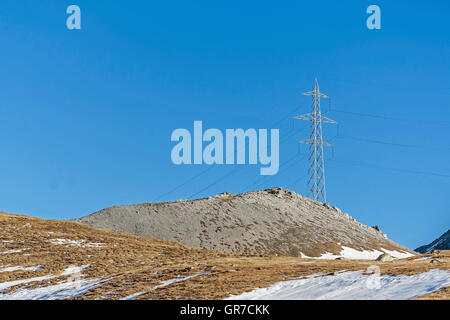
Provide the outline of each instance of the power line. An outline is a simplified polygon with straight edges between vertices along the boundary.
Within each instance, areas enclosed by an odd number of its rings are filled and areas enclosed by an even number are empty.
[[[299,164],[301,162],[294,162],[292,163],[287,167],[278,175],[276,176],[279,176],[283,174],[284,173],[288,172],[288,168],[289,169]],[[258,188],[266,183],[268,181],[265,181],[261,183],[256,186],[256,188]],[[271,178],[275,177],[273,176],[269,177]],[[297,157],[296,159],[298,159]]]
[[[287,186],[293,186],[306,177],[307,177],[308,174],[305,174],[299,178],[297,178],[292,182],[287,184]],[[286,172],[287,172],[287,168],[288,169],[292,167],[293,167],[299,163],[300,162],[295,162],[288,167],[281,173]],[[263,182],[255,186],[255,188],[258,188],[268,182],[269,181],[263,181]]]
[[[293,131],[293,130],[289,132],[290,133],[284,136],[285,137],[280,138],[280,144],[281,144],[287,141],[291,138],[296,134],[296,131]]]
[[[340,79],[327,77],[324,79],[334,82],[346,83],[355,85],[370,86],[374,86],[399,87],[404,88],[410,90],[410,88],[430,89],[437,90],[435,89],[444,90],[450,90],[450,87],[437,86],[433,85],[417,85],[409,83],[394,83],[384,82],[386,81],[381,82],[365,81],[366,82],[351,80]]]
[[[287,185],[293,186],[298,183],[298,182],[302,180],[306,177],[307,177],[307,174],[304,175],[299,178],[296,178],[294,181]]]
[[[450,174],[445,174],[432,172],[420,171],[405,169],[395,168],[391,167],[387,167],[379,165],[367,163],[351,161],[347,160],[341,160],[331,159],[330,161],[338,163],[349,164],[347,165],[363,166],[387,170],[400,172],[405,173],[420,175],[436,176],[439,177],[450,178]]]
[[[190,178],[185,181],[179,185],[174,188],[163,194],[162,194],[156,198],[155,197],[155,201],[156,201],[166,196],[182,187],[186,185],[190,182],[194,180],[207,172],[213,168],[214,167],[210,166],[205,170],[204,170]]]
[[[244,191],[249,188],[252,187],[261,180],[263,180],[268,178],[272,178],[275,176],[268,176],[270,177],[264,176],[263,177],[259,177],[252,183],[243,188]],[[280,142],[280,146],[286,142],[295,135],[295,134],[303,131],[307,129],[305,128],[302,129],[297,131],[293,131],[292,134],[290,134],[288,138],[283,140],[284,141]],[[285,162],[280,165],[279,169],[283,168],[283,166],[295,159],[296,159],[297,155],[294,155]],[[258,187],[262,184],[259,184],[255,186]],[[300,155],[300,159],[302,156],[303,155]],[[264,183],[263,181],[262,185]]]
[[[259,177],[252,183],[251,183],[244,188],[243,189],[244,191],[249,188],[253,186],[260,181],[265,179],[273,177],[273,176],[268,177],[266,176],[262,176],[264,177]],[[290,134],[290,137],[279,143],[281,145],[286,142],[295,135],[295,134],[303,131],[307,129],[306,128],[300,129],[302,130],[292,132],[292,134]],[[284,166],[293,160],[296,159],[297,155],[294,155],[286,161],[280,165],[279,169],[283,168]],[[257,187],[261,185],[262,184],[259,184],[255,186]],[[300,155],[300,158],[302,158],[302,155]]]
[[[208,185],[195,194],[191,195],[190,199],[191,198],[212,187],[223,180],[235,173],[234,171],[238,171],[241,167],[237,168],[231,172],[226,174],[212,183]],[[245,190],[249,188],[254,185],[262,179],[270,178],[274,176],[262,176],[264,177],[260,177],[252,183],[250,184],[245,188],[242,190]],[[286,161],[284,162],[280,165],[279,169],[283,169],[282,168],[293,160],[297,158],[297,155],[294,155]],[[280,143],[280,145],[285,142],[289,139],[287,139]],[[256,187],[260,186],[262,184],[258,184]]]
[[[450,126],[450,122],[444,121],[422,120],[404,118],[387,116],[383,115],[365,113],[349,111],[336,109],[332,109],[331,111],[346,114],[350,114],[358,116],[362,116],[380,119],[406,122],[415,123],[420,123],[437,125],[444,126]]]
[[[236,173],[240,168],[239,166],[232,171],[226,174],[220,178],[216,180],[199,191],[193,194],[188,198],[191,199],[196,196],[205,191],[211,187],[215,185],[228,177]]]
[[[193,176],[182,183],[178,185],[166,192],[162,194],[155,198],[155,201],[164,197],[168,195],[189,183],[210,170],[213,166],[210,165],[210,166],[201,172]],[[297,106],[296,108],[292,110],[285,115],[279,120],[270,126],[270,127],[274,127],[276,126],[291,116],[298,108]],[[280,141],[284,139],[288,136],[292,134],[289,130],[284,136],[280,137]],[[246,149],[248,145],[248,141],[246,141]],[[283,141],[282,143],[288,140],[290,137],[289,138]],[[239,170],[240,168],[241,167],[236,168]],[[227,175],[225,178],[228,177]]]
[[[385,145],[388,145],[400,147],[413,148],[421,149],[436,150],[442,151],[443,150],[449,151],[450,147],[448,148],[442,148],[430,146],[418,145],[414,145],[399,143],[390,142],[363,138],[352,136],[337,136],[337,138],[354,140],[359,141],[373,143]]]
[[[254,182],[248,185],[244,188],[243,189],[244,191],[252,187],[258,188],[260,186],[264,184],[268,180],[275,177],[276,176],[261,176],[263,177],[258,177]],[[280,170],[290,163],[294,160],[300,158],[296,155],[298,154],[295,154],[286,161],[280,165],[279,170]],[[288,169],[297,164],[298,164],[298,162],[294,162],[294,163],[287,167],[286,169]],[[276,175],[277,176],[278,176],[284,172],[287,172],[285,171],[282,172]],[[262,181],[261,183],[259,182]]]
[[[241,169],[243,167],[237,167],[237,168],[228,174],[226,174],[222,177],[218,179],[214,182],[208,185],[202,189],[198,192],[190,196],[189,198],[191,198],[206,190],[232,175],[233,174],[237,171]],[[283,166],[284,165],[293,160],[296,158],[296,155],[295,155],[287,161],[286,162],[286,163],[280,165],[279,169],[281,169]],[[288,142],[287,141],[286,139],[284,142],[280,143],[280,145],[285,142]],[[265,177],[266,176],[262,177],[265,178]],[[273,177],[272,175],[271,177]]]
[[[306,130],[308,128],[306,127],[299,130],[292,130],[288,132],[290,133],[283,136],[285,137],[280,138],[280,145],[283,144],[288,141],[297,134],[302,132]]]

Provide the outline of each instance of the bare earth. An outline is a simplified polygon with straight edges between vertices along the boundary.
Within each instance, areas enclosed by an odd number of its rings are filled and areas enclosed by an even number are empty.
[[[65,221],[47,220],[20,215],[0,213],[0,269],[13,266],[30,267],[41,266],[42,270],[30,271],[18,270],[0,272],[0,283],[49,275],[57,275],[50,279],[17,285],[7,288],[4,293],[13,292],[22,287],[35,288],[58,283],[69,278],[60,274],[69,266],[89,266],[82,271],[82,279],[102,278],[103,282],[81,295],[76,299],[119,299],[144,291],[135,299],[219,299],[249,291],[259,287],[267,287],[279,281],[291,279],[320,272],[331,273],[344,270],[364,270],[370,265],[376,264],[380,267],[382,274],[417,274],[436,268],[450,270],[450,251],[437,251],[422,256],[438,258],[439,262],[431,264],[429,259],[416,261],[419,256],[387,262],[338,260],[315,260],[296,257],[265,255],[245,255],[192,248],[173,242],[164,241],[97,229],[78,223]],[[450,287],[419,298],[430,299],[450,299]],[[175,279],[180,276],[196,276],[189,279],[160,287],[165,281]]]

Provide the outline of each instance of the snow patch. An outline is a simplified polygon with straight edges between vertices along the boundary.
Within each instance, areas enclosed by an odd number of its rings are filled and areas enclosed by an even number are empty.
[[[57,245],[71,245],[79,247],[83,247],[100,248],[105,246],[105,244],[104,243],[90,242],[85,242],[88,240],[81,240],[61,239],[51,239],[49,240],[52,244]]]
[[[414,261],[420,261],[432,259],[434,257],[424,257],[420,258],[414,259]]]
[[[22,287],[11,293],[1,294],[7,289],[14,286],[36,282],[40,282],[62,276],[80,275],[81,271],[90,266],[86,265],[81,267],[71,266],[67,268],[59,275],[50,275],[0,283],[0,300],[42,300],[69,299],[83,294],[88,291],[88,290],[97,286],[107,280],[97,279],[84,280],[76,279],[69,279],[68,281],[64,281],[57,284],[44,287],[40,286],[40,287],[30,289],[25,287]]]
[[[46,276],[37,277],[25,279],[12,281],[0,283],[0,292],[3,291],[11,287],[23,284],[25,284],[33,282],[39,282],[53,278],[54,278],[54,276],[48,275]],[[0,299],[1,299],[3,295],[0,293]]]
[[[46,300],[69,299],[74,298],[78,296],[83,294],[92,288],[97,286],[104,281],[100,279],[93,279],[89,280],[82,280],[75,282],[65,282],[45,287],[40,287],[31,289],[25,288],[21,288],[11,293],[5,294],[0,294],[0,300]]]
[[[72,266],[67,268],[59,275],[48,275],[44,276],[18,280],[0,283],[0,292],[3,291],[8,288],[19,285],[34,282],[39,282],[61,276],[65,276],[69,275],[78,274],[83,270],[89,266],[90,265],[88,265],[80,267],[76,267]],[[0,293],[0,300],[2,295]]]
[[[89,243],[85,242],[88,240],[81,240],[61,239],[51,239],[49,240],[52,244],[57,245],[72,245],[80,247],[97,247],[97,248],[106,246],[102,243]]]
[[[60,275],[63,276],[71,275],[76,274],[80,274],[81,272],[82,271],[90,266],[91,265],[85,265],[81,267],[73,266],[71,266],[65,269]]]
[[[398,259],[402,259],[414,256],[414,254],[406,252],[392,251],[382,248],[380,249],[389,254],[393,257]]]
[[[170,284],[178,282],[183,281],[196,277],[207,274],[211,274],[213,272],[211,271],[203,271],[205,272],[201,272],[194,275],[188,276],[183,276],[181,275],[176,278],[168,280],[162,282],[162,284],[157,286],[153,287],[153,290],[170,285]]]
[[[12,272],[20,270],[23,271],[39,271],[44,269],[40,266],[32,267],[28,267],[16,266],[14,267],[8,267],[1,269],[0,268],[0,273],[3,272]]]
[[[338,258],[341,258],[353,260],[374,260],[378,258],[381,254],[386,253],[390,254],[393,257],[399,259],[405,258],[413,256],[413,254],[406,252],[393,251],[382,248],[379,248],[383,251],[375,250],[366,250],[360,251],[346,246],[342,246],[342,249],[339,254],[335,254],[327,252],[323,254],[319,257],[310,257],[305,255],[301,252],[301,258],[313,259],[334,260]]]
[[[279,282],[267,288],[257,289],[250,292],[235,296],[231,296],[226,300],[285,300],[289,299],[294,300],[333,300],[337,299],[368,300],[382,300],[389,299],[400,300],[412,298],[430,293],[445,287],[450,286],[450,271],[435,269],[427,272],[411,276],[403,275],[398,276],[388,275],[379,276],[371,275],[364,275],[362,271],[345,272],[335,275],[318,277],[314,275],[302,279]],[[379,285],[374,286],[369,283],[375,279]]]
[[[132,300],[143,294],[148,293],[144,291],[140,292],[139,292],[128,296],[121,299],[122,300]]]
[[[21,249],[15,249],[9,250],[2,252],[0,252],[0,254],[8,254],[17,253],[21,253],[25,251],[31,249],[29,248],[25,248]]]

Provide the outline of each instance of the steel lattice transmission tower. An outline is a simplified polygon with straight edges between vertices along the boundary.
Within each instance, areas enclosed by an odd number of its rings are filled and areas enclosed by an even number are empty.
[[[329,98],[328,96],[320,92],[317,77],[315,80],[313,91],[302,93],[304,95],[312,96],[312,112],[304,115],[295,116],[294,119],[306,120],[311,122],[311,133],[309,139],[301,141],[299,142],[302,143],[309,144],[309,167],[308,172],[309,178],[307,184],[311,198],[317,201],[326,202],[325,166],[323,152],[323,146],[331,146],[331,144],[323,140],[322,131],[322,123],[328,123],[337,124],[337,122],[325,116],[321,113],[320,98]]]

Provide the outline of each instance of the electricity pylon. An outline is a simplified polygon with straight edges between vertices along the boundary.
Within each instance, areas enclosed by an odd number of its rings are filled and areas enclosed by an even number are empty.
[[[329,98],[328,96],[320,92],[317,77],[315,80],[313,91],[302,93],[304,95],[312,96],[313,106],[312,104],[313,109],[311,113],[295,116],[294,119],[306,120],[311,122],[311,133],[309,139],[300,141],[300,143],[310,144],[309,150],[310,154],[309,159],[309,167],[308,172],[309,178],[307,184],[311,198],[317,201],[326,202],[325,167],[323,153],[323,146],[331,146],[331,144],[323,140],[322,133],[322,123],[328,123],[337,124],[337,122],[321,114],[320,98]]]

